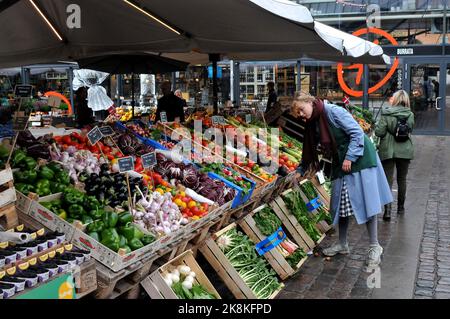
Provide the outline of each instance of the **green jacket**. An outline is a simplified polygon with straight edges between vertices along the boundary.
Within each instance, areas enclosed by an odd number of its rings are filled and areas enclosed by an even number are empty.
[[[396,142],[392,133],[394,133],[398,118],[407,117],[407,124],[412,129],[414,125],[414,115],[409,108],[401,106],[396,106],[394,107],[386,107],[382,109],[381,117],[376,126],[375,133],[376,136],[380,137],[379,156],[382,161],[388,159],[396,158],[409,159],[413,159],[414,153],[414,147],[411,139],[405,142]]]

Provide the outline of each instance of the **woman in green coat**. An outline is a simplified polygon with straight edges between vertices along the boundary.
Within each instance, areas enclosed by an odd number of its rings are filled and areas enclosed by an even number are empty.
[[[398,195],[398,214],[403,214],[405,211],[404,207],[406,192],[406,179],[410,162],[413,159],[414,149],[413,143],[410,137],[403,141],[398,141],[394,136],[398,128],[399,120],[405,119],[407,126],[411,132],[414,125],[414,115],[410,109],[410,101],[407,92],[403,90],[399,90],[393,94],[389,102],[392,105],[382,109],[381,116],[375,130],[375,135],[381,138],[378,152],[383,165],[384,170],[390,186],[392,188],[394,170],[396,167],[397,173]],[[387,221],[391,219],[391,204],[387,204],[385,208],[383,219]]]

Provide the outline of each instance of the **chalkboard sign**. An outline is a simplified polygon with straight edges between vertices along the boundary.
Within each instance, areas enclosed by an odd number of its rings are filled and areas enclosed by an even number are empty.
[[[115,134],[113,129],[109,126],[104,126],[99,128],[103,136],[104,137],[111,136]]]
[[[98,126],[95,126],[87,135],[87,136],[89,140],[92,145],[96,144],[99,140],[100,141],[103,136],[101,131],[99,130]]]
[[[134,170],[134,164],[132,155],[127,157],[119,158],[118,161],[119,168],[119,172],[125,172],[129,171]]]
[[[30,85],[16,85],[15,88],[14,93],[15,97],[31,97],[32,95],[32,86]]]
[[[160,112],[160,119],[161,123],[166,123],[168,122],[167,117],[167,116],[166,112]]]
[[[149,153],[142,155],[142,164],[145,169],[148,168],[150,168],[156,165],[157,164],[156,153],[154,152],[150,152],[152,153]]]
[[[251,123],[252,119],[252,118],[251,114],[246,114],[245,119],[245,120],[247,124],[250,123]]]

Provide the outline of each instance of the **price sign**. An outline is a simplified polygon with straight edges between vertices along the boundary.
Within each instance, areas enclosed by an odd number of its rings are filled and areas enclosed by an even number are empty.
[[[212,116],[212,123],[215,125],[223,125],[225,123],[224,118],[223,116]]]
[[[119,171],[122,172],[120,173],[129,171],[134,170],[134,164],[132,155],[127,157],[120,158],[118,159]]]
[[[167,113],[165,112],[160,112],[160,119],[161,123],[166,123],[168,122],[167,117]]]
[[[104,126],[99,128],[103,136],[104,137],[111,136],[115,134],[113,129],[109,126]]]
[[[252,119],[252,115],[250,114],[246,114],[245,119],[245,120],[247,124],[250,123],[251,123]]]
[[[321,186],[322,185],[325,183],[325,179],[323,171],[320,171],[316,173],[316,175]]]
[[[103,136],[102,133],[98,127],[99,126],[95,126],[87,135],[87,136],[89,140],[92,145],[96,144],[99,140],[100,141]]]
[[[16,85],[15,88],[14,93],[15,97],[31,97],[32,95],[32,86],[30,85]]]
[[[142,164],[144,168],[150,168],[156,165],[157,163],[156,154],[155,152],[151,152],[144,155],[142,155]]]

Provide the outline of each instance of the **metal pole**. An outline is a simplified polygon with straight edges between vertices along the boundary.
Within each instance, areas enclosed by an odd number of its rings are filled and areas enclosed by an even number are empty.
[[[218,91],[217,72],[217,63],[219,59],[219,54],[209,54],[209,58],[212,63],[213,73],[212,71],[213,91],[213,104],[214,114],[218,114]]]
[[[443,21],[443,27],[442,36],[443,34],[442,41],[442,55],[445,55],[445,49],[447,33],[447,1],[449,0],[443,0],[444,4]]]
[[[134,113],[135,105],[135,96],[134,79],[134,73],[132,73],[131,76],[131,87],[132,103],[131,101],[132,107],[132,118],[134,118],[135,112]]]
[[[68,71],[69,86],[70,92],[70,102],[72,106],[72,111],[74,108],[74,95],[72,81],[73,83],[73,69],[71,66]]]
[[[123,96],[123,75],[119,74],[118,76],[117,74],[117,96],[118,94],[117,102],[117,106],[120,107],[121,105],[120,99],[121,101],[121,96]]]
[[[369,87],[369,67],[366,63],[363,66],[363,106],[362,104],[363,109],[368,109],[369,107],[369,95],[368,91]],[[368,30],[368,11],[366,7],[366,26]],[[370,42],[369,32],[367,32],[366,35],[366,40]],[[366,5],[369,5],[369,0],[368,0]]]
[[[233,63],[234,73],[233,86],[234,96],[233,101],[235,104],[235,105],[239,107],[241,105],[240,102],[240,64],[239,62],[235,62]]]
[[[301,60],[297,60],[297,82],[296,89],[297,91],[301,91]]]

